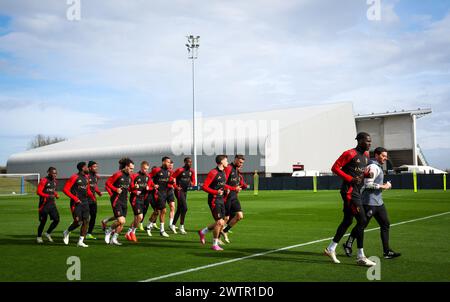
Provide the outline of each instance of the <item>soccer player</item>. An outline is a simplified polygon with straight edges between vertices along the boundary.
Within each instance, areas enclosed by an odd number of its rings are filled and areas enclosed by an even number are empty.
[[[224,250],[219,245],[219,237],[224,226],[225,211],[224,196],[226,193],[225,187],[227,179],[225,169],[228,165],[228,160],[226,155],[218,155],[216,158],[217,167],[210,171],[207,176],[203,185],[202,189],[208,193],[208,204],[215,222],[208,226],[198,232],[201,244],[205,244],[205,236],[209,231],[213,231],[213,244],[211,248],[216,251],[220,251]]]
[[[240,202],[238,196],[240,191],[247,188],[248,186],[245,182],[242,175],[240,171],[244,164],[245,160],[243,155],[239,154],[235,156],[234,162],[227,166],[225,170],[227,177],[227,182],[226,189],[230,190],[230,193],[225,196],[225,202],[226,216],[224,220],[227,225],[222,232],[225,242],[230,243],[228,236],[229,230],[244,217]]]
[[[166,156],[162,158],[162,166],[152,169],[150,176],[155,186],[153,202],[152,206],[154,210],[154,212],[150,218],[150,222],[147,228],[148,235],[151,236],[151,231],[156,223],[157,216],[159,215],[160,221],[160,235],[163,237],[169,237],[164,228],[164,224],[166,212],[166,202],[169,202],[169,184],[172,180],[170,168],[171,159]]]
[[[388,156],[387,150],[381,147],[375,148],[375,160],[371,161],[368,168],[369,177],[365,179],[362,197],[362,201],[367,217],[367,226],[373,216],[380,227],[380,233],[383,249],[383,254],[385,259],[394,259],[402,255],[390,249],[389,244],[389,234],[390,224],[385,206],[383,201],[382,192],[386,190],[390,190],[392,186],[390,182],[384,183],[384,179],[383,166],[387,160]],[[347,256],[352,257],[352,247],[357,231],[354,227],[347,241],[343,246]]]
[[[177,235],[176,227],[173,223],[175,212],[175,184],[175,180],[172,176],[168,184],[168,198],[167,203],[168,201],[170,211],[169,214],[169,227],[175,235],[176,233]],[[174,163],[172,159],[170,160],[169,169],[170,173],[173,174]]]
[[[184,167],[179,168],[174,172],[172,176],[175,180],[176,195],[177,201],[177,209],[173,220],[173,224],[170,226],[172,230],[173,225],[174,229],[179,217],[180,219],[180,233],[185,236],[187,233],[184,226],[185,221],[185,217],[188,210],[187,205],[187,196],[188,188],[195,185],[195,172],[192,168],[192,160],[189,156],[184,159]]]
[[[49,167],[47,171],[48,175],[40,181],[37,190],[37,194],[39,197],[39,208],[38,210],[40,223],[38,229],[37,239],[37,243],[42,244],[43,242],[42,235],[48,216],[52,221],[47,231],[44,234],[49,242],[53,242],[51,235],[52,231],[56,228],[60,220],[58,211],[56,206],[55,199],[60,198],[56,190],[57,184],[56,175],[57,177],[57,170],[53,167]]]
[[[111,196],[111,203],[114,215],[116,219],[110,227],[105,231],[105,242],[108,244],[119,245],[117,246],[123,245],[118,241],[118,237],[122,230],[126,222],[128,194],[131,182],[131,177],[134,167],[134,162],[128,158],[122,158],[119,162],[119,166],[120,170],[111,176],[106,182],[106,187]]]
[[[81,162],[77,164],[78,173],[71,176],[65,185],[63,191],[70,199],[70,206],[74,221],[63,233],[63,242],[68,246],[70,233],[81,225],[80,236],[77,245],[79,247],[87,248],[88,246],[84,242],[88,227],[89,221],[89,199],[94,198],[90,189],[89,176],[88,177],[89,171],[86,162]]]
[[[97,213],[97,203],[96,194],[101,197],[102,195],[98,187],[98,179],[97,175],[98,171],[98,164],[94,161],[89,161],[88,165],[89,171],[89,176],[90,189],[92,193],[93,198],[89,198],[89,202],[90,218],[88,230],[86,237],[86,239],[92,239],[96,240],[96,238],[92,235],[95,225]]]
[[[140,166],[140,171],[137,173],[132,175],[131,180],[131,188],[130,203],[133,209],[134,215],[134,219],[125,237],[129,241],[138,242],[135,234],[136,229],[139,225],[143,219],[144,203],[150,188],[149,183],[151,180],[148,174],[149,164],[147,161],[143,161]]]
[[[343,210],[344,216],[331,243],[325,250],[325,254],[331,258],[334,263],[340,263],[336,256],[336,248],[339,242],[353,222],[353,216],[357,221],[355,232],[355,236],[357,241],[358,252],[357,257],[357,264],[363,266],[375,266],[376,263],[368,259],[365,255],[363,249],[364,230],[367,220],[364,209],[361,202],[361,196],[360,192],[362,188],[366,170],[369,160],[369,152],[372,141],[368,133],[362,132],[357,135],[358,146],[354,149],[348,150],[342,154],[334,164],[332,168],[333,172],[343,179],[343,183],[341,189],[341,195],[344,202]]]

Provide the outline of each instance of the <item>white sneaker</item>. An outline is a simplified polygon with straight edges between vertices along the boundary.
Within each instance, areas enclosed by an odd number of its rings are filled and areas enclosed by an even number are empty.
[[[65,245],[68,245],[69,244],[69,240],[70,232],[68,232],[67,230],[63,232],[63,241]]]
[[[180,234],[184,235],[188,234],[187,233],[184,228],[180,228]]]
[[[341,262],[337,259],[336,255],[336,252],[334,251],[329,251],[327,247],[324,251],[324,254],[331,258],[332,260],[335,264],[339,264]]]
[[[46,233],[44,233],[44,235],[47,239],[49,242],[53,243],[54,242],[50,234]]]
[[[111,244],[114,245],[120,246],[123,244],[119,242],[118,243],[118,239],[113,237],[111,241]]]
[[[224,241],[229,244],[230,243],[231,243],[228,237],[228,234],[226,232],[222,232],[223,238],[224,236]]]
[[[166,237],[166,238],[170,237],[165,231],[164,232],[160,232],[160,234],[162,237]]]
[[[147,228],[147,233],[149,237],[152,237],[151,229],[149,228]]]
[[[42,237],[37,237],[36,242],[39,244],[43,244],[43,240]]]
[[[175,225],[170,225],[169,227],[171,231],[175,234],[177,234],[176,227]]]
[[[225,244],[220,238],[218,242],[219,246],[225,245]]]
[[[372,266],[376,266],[378,264],[374,262],[365,257],[363,257],[358,259],[357,260],[357,264],[361,266],[372,267]]]
[[[105,236],[104,241],[105,239],[106,244],[110,244],[112,231],[108,229],[105,232]]]
[[[80,242],[80,240],[77,244],[77,247],[87,248],[89,246],[84,243],[85,242]]]

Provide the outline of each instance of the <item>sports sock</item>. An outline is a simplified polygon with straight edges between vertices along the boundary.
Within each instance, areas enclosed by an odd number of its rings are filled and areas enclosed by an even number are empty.
[[[328,251],[333,252],[335,251],[338,243],[337,243],[333,241],[332,241],[328,247]]]
[[[164,223],[161,223],[160,226],[160,232],[163,233],[164,231]]]
[[[173,225],[173,220],[175,219],[171,218],[169,220],[169,224],[170,226]]]
[[[363,249],[363,248],[359,249],[358,248],[357,257],[358,258],[364,258],[365,256]]]
[[[204,235],[208,233],[209,231],[209,230],[207,227],[202,230],[201,231],[202,234]]]
[[[83,243],[84,239],[84,236],[80,236],[79,239],[79,243]]]
[[[217,246],[219,241],[219,239],[214,238],[213,241],[213,246]]]

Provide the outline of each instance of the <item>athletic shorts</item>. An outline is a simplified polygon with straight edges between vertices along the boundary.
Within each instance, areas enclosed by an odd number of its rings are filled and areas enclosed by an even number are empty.
[[[237,212],[241,212],[242,211],[240,202],[238,198],[236,197],[231,197],[231,196],[226,200],[225,204],[226,216],[234,216]]]
[[[175,200],[175,194],[174,189],[169,189],[168,193],[167,194],[167,203],[174,202]]]
[[[72,204],[71,209],[74,220],[79,222],[85,220],[89,220],[90,216],[89,204],[88,201],[81,202]]]
[[[341,195],[344,202],[343,205],[343,212],[350,214],[355,215],[364,210],[362,206],[361,194],[359,189],[353,186],[348,186],[342,189],[341,190]]]
[[[210,208],[213,217],[216,221],[224,218],[226,213],[224,200],[222,196],[215,196],[209,195],[208,198],[208,204]]]
[[[121,200],[116,197],[116,198],[114,201],[111,197],[111,203],[113,211],[114,216],[115,218],[122,217],[126,217],[127,213],[127,205],[126,201]]]
[[[158,190],[154,192],[154,197],[151,204],[153,209],[156,210],[162,210],[166,208],[166,202],[168,202],[168,195],[166,191],[162,190],[163,191]]]
[[[134,216],[139,215],[144,213],[145,204],[145,200],[144,198],[134,197],[130,202],[133,210]]]
[[[52,221],[55,220],[59,220],[59,213],[57,209],[56,205],[52,204],[54,205],[45,205],[39,212],[39,221],[40,221],[47,218],[48,215]]]

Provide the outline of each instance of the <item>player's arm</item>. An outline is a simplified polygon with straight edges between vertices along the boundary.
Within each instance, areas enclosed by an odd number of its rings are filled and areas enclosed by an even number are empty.
[[[138,190],[137,186],[136,188],[136,184],[135,182],[138,175],[136,172],[135,174],[131,175],[131,179],[129,188],[129,192],[134,193],[132,194],[137,194]]]
[[[105,187],[110,195],[113,195],[114,191],[116,194],[120,188],[115,187],[114,184],[120,176],[121,174],[121,172],[117,172],[111,176],[106,182]]]
[[[38,195],[45,198],[51,197],[49,196],[51,195],[44,193],[45,185],[47,184],[48,180],[47,178],[43,178],[39,183],[37,190],[37,195]]]
[[[92,200],[96,201],[95,192],[92,192],[90,184],[90,178],[88,177],[86,177],[88,182],[87,185],[87,194],[91,199]]]
[[[370,164],[372,165],[369,165],[367,170],[368,174],[368,178],[367,176],[364,181],[364,185],[366,189],[376,189],[376,190],[380,189],[380,185],[376,183],[375,184],[375,180],[379,175],[379,170],[374,164]]]
[[[246,189],[248,188],[248,184],[246,183],[242,174],[239,174],[240,178],[240,187],[245,190]]]
[[[354,181],[354,178],[350,175],[347,174],[341,169],[346,165],[352,160],[354,156],[350,151],[346,151],[338,158],[332,167],[332,172],[342,178],[345,182],[350,183]]]
[[[98,183],[98,179],[96,176],[96,181],[97,179],[95,187],[95,192],[97,195],[101,197],[102,196],[102,192],[99,190]]]
[[[215,169],[211,171],[208,174],[202,187],[202,190],[208,193],[213,195],[217,195],[219,193],[218,190],[211,189],[210,186],[212,182],[217,174],[217,172]]]
[[[192,172],[191,179],[191,185],[194,186],[195,186],[196,182],[195,174],[195,170],[191,169],[191,174]]]
[[[160,167],[155,167],[157,168],[153,168],[150,173],[150,178],[152,179],[153,187],[156,189],[160,188],[159,187],[159,185],[155,184],[153,180],[155,176],[159,173],[161,169]]]
[[[78,177],[78,175],[76,174],[72,176],[69,179],[65,184],[63,190],[64,194],[68,196],[71,199],[78,203],[80,202],[80,201],[77,196],[73,195],[71,192],[71,190],[76,181]]]

